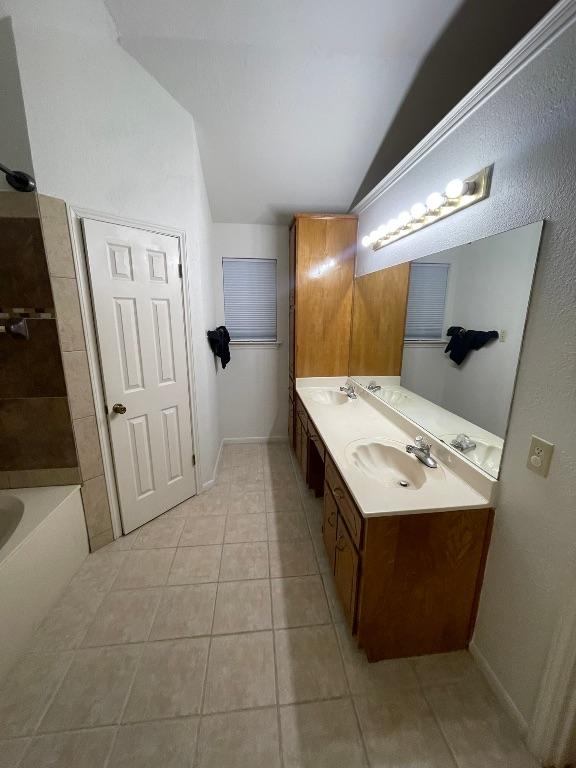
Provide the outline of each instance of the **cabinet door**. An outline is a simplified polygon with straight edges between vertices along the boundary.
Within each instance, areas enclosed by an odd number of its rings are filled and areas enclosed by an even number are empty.
[[[330,563],[332,572],[334,572],[336,547],[337,529],[337,507],[334,499],[328,487],[325,486],[323,516],[323,523],[322,528],[325,547],[327,556]]]
[[[337,527],[337,534],[334,571],[336,585],[349,626],[354,630],[356,614],[357,593],[359,558],[342,518],[338,514]]]
[[[294,420],[294,447],[296,459],[299,465],[301,462],[301,435],[302,427],[300,419],[296,416]]]
[[[292,398],[289,398],[289,403],[288,426],[288,432],[289,444],[292,449],[294,449],[294,412],[294,404]]]
[[[308,437],[307,428],[299,417],[300,425],[300,438],[301,442],[300,453],[300,465],[303,477],[306,483],[308,479],[307,475],[308,455]]]

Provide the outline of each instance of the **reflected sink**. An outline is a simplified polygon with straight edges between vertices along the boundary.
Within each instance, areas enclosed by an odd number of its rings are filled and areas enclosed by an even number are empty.
[[[384,389],[376,393],[380,398],[381,400],[394,407],[400,407],[409,403],[409,402],[414,399],[407,394],[399,390],[393,389]]]
[[[495,444],[487,442],[476,436],[470,435],[471,440],[476,443],[476,448],[463,452],[455,448],[458,453],[463,456],[476,465],[493,475],[498,476],[499,469],[502,455],[502,448]],[[458,436],[455,434],[445,434],[440,437],[444,442],[450,445],[452,440]]]
[[[360,440],[349,444],[346,449],[346,457],[350,464],[374,480],[387,487],[397,487],[406,490],[417,490],[421,488],[431,479],[440,480],[445,478],[444,472],[441,466],[433,469],[425,467],[416,457],[406,452],[404,444],[384,438],[376,438],[372,440]]]
[[[348,396],[342,392],[331,389],[312,388],[305,391],[307,396],[315,402],[326,405],[341,405],[346,404],[349,400]]]

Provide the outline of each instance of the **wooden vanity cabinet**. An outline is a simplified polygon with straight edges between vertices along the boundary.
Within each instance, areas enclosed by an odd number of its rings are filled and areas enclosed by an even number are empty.
[[[308,415],[300,399],[296,395],[295,410],[295,419],[293,449],[304,479],[309,487],[314,491],[316,496],[322,496],[324,491],[324,469],[325,447],[312,421]]]
[[[326,459],[323,528],[323,538],[338,594],[349,626],[370,661],[460,650],[468,647],[473,631],[493,520],[493,509],[478,509],[419,514],[363,517],[328,453]]]

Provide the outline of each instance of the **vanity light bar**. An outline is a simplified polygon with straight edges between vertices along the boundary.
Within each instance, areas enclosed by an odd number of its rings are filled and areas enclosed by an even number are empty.
[[[371,248],[376,251],[400,239],[416,232],[430,225],[478,202],[488,197],[490,191],[491,167],[486,167],[477,173],[463,180],[459,179],[454,179],[447,184],[444,193],[434,192],[427,196],[425,204],[420,202],[414,204],[409,211],[402,211],[397,216],[362,238],[362,246]]]

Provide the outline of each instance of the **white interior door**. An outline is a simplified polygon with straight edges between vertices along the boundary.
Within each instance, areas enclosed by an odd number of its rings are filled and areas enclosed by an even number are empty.
[[[178,237],[156,234],[140,229],[84,219],[83,226],[86,243],[99,349],[123,528],[126,534],[196,493],[189,391],[189,381],[185,335],[182,283],[179,273],[180,256]]]

